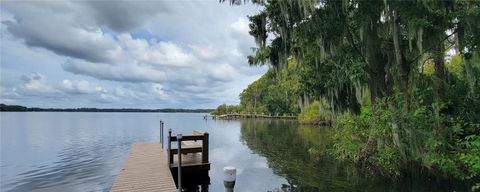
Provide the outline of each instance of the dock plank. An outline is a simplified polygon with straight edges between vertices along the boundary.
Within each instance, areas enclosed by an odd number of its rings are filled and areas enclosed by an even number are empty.
[[[148,191],[171,192],[175,192],[176,188],[175,183],[169,168],[167,160],[167,154],[163,151],[160,143],[135,143],[132,147],[125,162],[114,183],[111,192],[118,192],[130,191],[139,192]]]

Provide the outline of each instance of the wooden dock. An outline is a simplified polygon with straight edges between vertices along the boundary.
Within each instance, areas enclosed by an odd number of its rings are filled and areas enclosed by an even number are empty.
[[[117,177],[112,188],[111,192],[149,191],[172,192],[176,192],[176,187],[174,179],[170,171],[167,160],[167,154],[162,149],[161,143],[156,142],[154,143],[138,143],[133,145],[124,164]]]
[[[173,174],[176,175],[176,171],[178,168],[178,143],[181,143],[182,162],[181,166],[182,170],[182,173],[186,172],[188,174],[195,174],[200,172],[204,172],[210,170],[209,153],[209,134],[201,131],[195,130],[192,135],[183,135],[180,142],[177,137],[172,135],[171,131],[169,131],[167,151],[169,155],[168,163]],[[176,144],[177,148],[173,144],[174,143]]]
[[[200,185],[204,188],[208,188],[210,181],[208,174],[210,167],[210,163],[208,159],[208,146],[209,134],[201,131],[194,131],[192,135],[185,135],[180,138],[172,135],[171,130],[169,130],[168,137],[168,145],[166,151],[163,150],[163,141],[152,143],[138,143],[133,145],[124,164],[117,177],[112,187],[112,192],[122,192],[133,191],[144,192],[151,191],[172,192],[176,191],[179,185],[184,189],[193,186],[195,187]],[[181,170],[181,174],[180,178],[178,177],[179,163],[178,159],[179,151],[181,155],[181,161],[180,166]],[[163,122],[161,122],[161,138],[163,138]],[[181,144],[180,150],[171,143]],[[184,185],[178,183],[180,179],[181,183],[186,182]]]
[[[298,117],[291,115],[275,115],[257,114],[223,114],[225,115],[221,115],[215,116],[214,120],[215,119],[223,119],[227,120],[238,119],[251,118],[270,119],[295,119]]]

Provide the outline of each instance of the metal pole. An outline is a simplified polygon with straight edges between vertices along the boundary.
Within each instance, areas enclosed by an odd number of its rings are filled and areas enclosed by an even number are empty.
[[[164,123],[162,120],[160,123],[161,130],[159,131],[161,131],[160,136],[161,137],[160,140],[161,138],[162,151],[164,147]]]
[[[167,140],[168,142],[167,146],[168,162],[168,166],[170,169],[171,165],[172,163],[173,165],[173,153],[171,153],[171,135],[172,131],[171,127],[168,131],[168,136]]]
[[[159,136],[160,134],[160,143],[162,144],[162,148],[163,150],[163,145],[162,130],[162,120],[160,120],[160,128],[159,132],[160,130]]]
[[[178,154],[177,152],[178,158],[178,192],[181,192],[182,190],[182,184],[181,179],[182,181],[181,172],[181,166],[182,162],[181,155],[182,157],[181,148],[181,144],[182,134],[177,134],[178,150]]]

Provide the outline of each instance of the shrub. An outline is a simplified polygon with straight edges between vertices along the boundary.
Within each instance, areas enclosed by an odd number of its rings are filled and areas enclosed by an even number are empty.
[[[332,115],[330,111],[325,107],[323,107],[323,110],[320,110],[321,103],[317,101],[315,101],[308,106],[304,108],[303,112],[300,113],[298,117],[299,122],[305,124],[314,124],[320,122],[330,122],[332,119]]]
[[[373,109],[369,107],[362,107],[360,115],[345,114],[339,118],[334,125],[332,137],[334,143],[329,150],[330,154],[339,159],[363,163],[374,167],[382,173],[395,177],[401,174],[403,167],[412,167],[407,164],[413,163],[422,166],[434,173],[440,173],[444,176],[467,180],[480,178],[480,136],[476,134],[465,135],[464,130],[480,130],[480,124],[465,123],[461,118],[451,118],[434,112],[442,110],[442,104],[433,103],[429,106],[422,104],[405,113],[403,113],[389,107],[398,102],[393,99],[376,100],[377,105]],[[401,124],[396,131],[394,128],[393,122]],[[400,140],[395,141],[396,134]]]

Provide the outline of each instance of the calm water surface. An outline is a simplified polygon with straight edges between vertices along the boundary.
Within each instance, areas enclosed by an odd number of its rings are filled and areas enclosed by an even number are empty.
[[[203,114],[177,113],[85,113],[41,112],[15,113],[4,112],[0,114],[1,128],[1,186],[0,191],[46,191],[50,192],[63,191],[109,191],[118,172],[132,144],[138,142],[159,141],[159,120],[165,120],[165,128],[172,128],[174,133],[188,134],[195,130],[203,130],[210,133],[210,159],[211,163],[209,191],[224,191],[222,177],[222,168],[229,165],[237,167],[237,182],[235,189],[240,192],[249,191],[443,191],[464,190],[459,183],[433,180],[419,176],[395,184],[384,178],[367,175],[350,164],[337,162],[324,155],[328,140],[329,128],[299,126],[295,121],[265,120],[219,121],[203,120]]]

